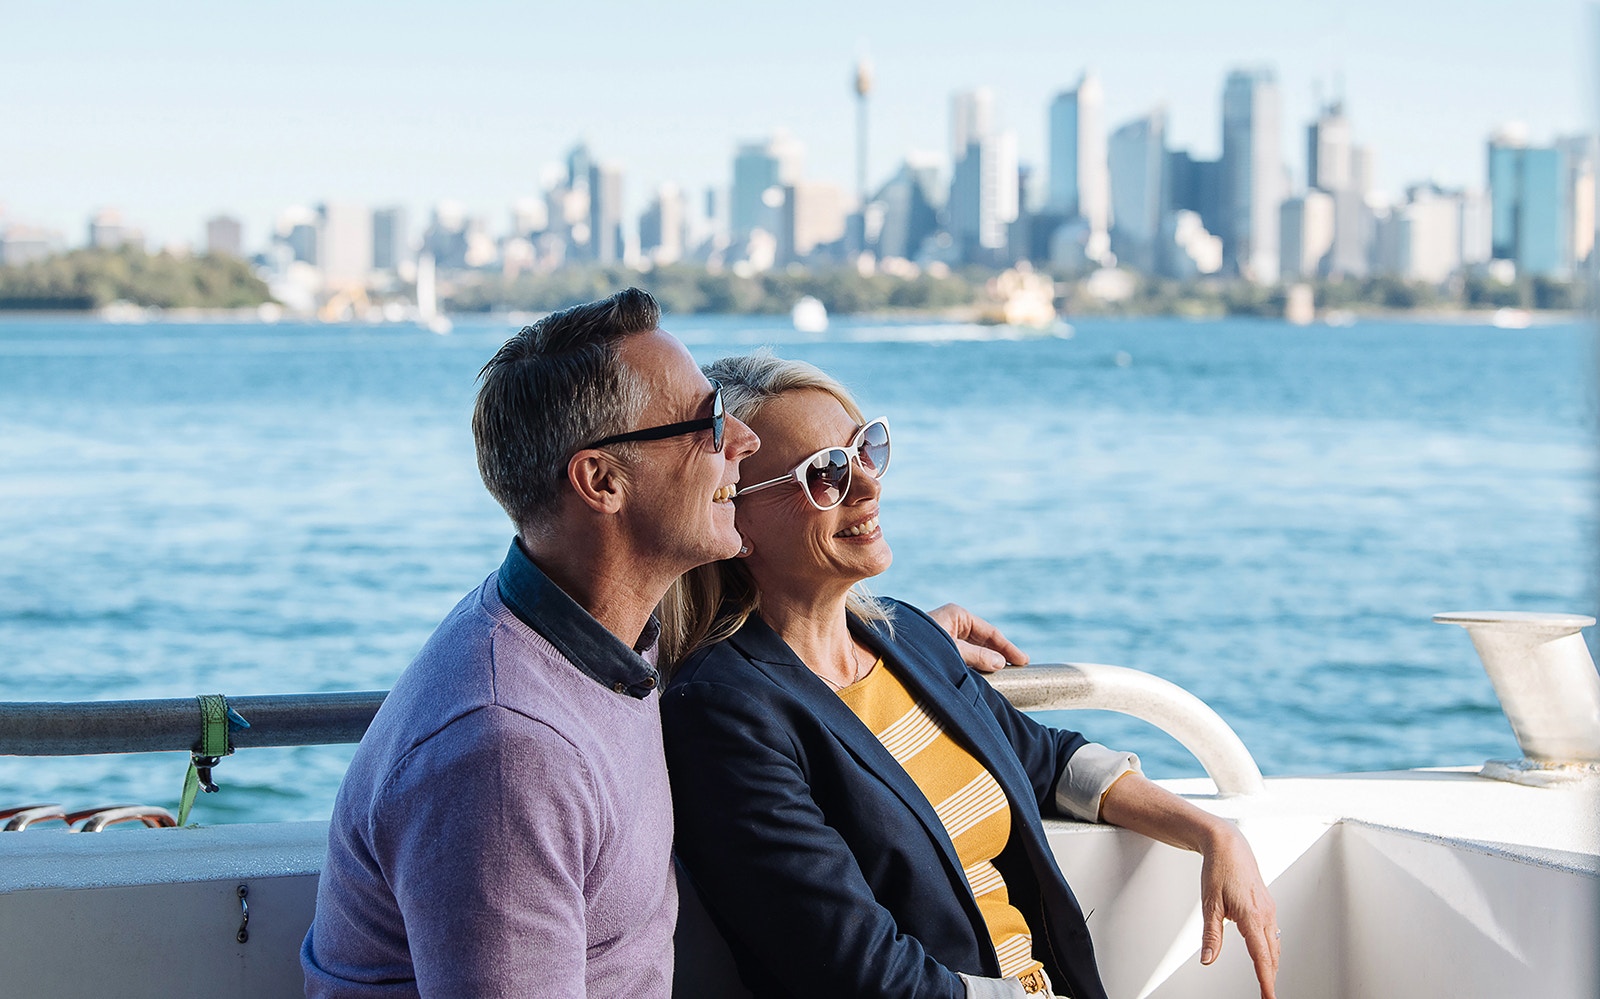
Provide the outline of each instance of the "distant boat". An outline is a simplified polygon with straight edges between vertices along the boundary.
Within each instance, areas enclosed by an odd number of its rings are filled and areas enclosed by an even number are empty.
[[[1528,311],[1518,308],[1500,308],[1494,313],[1492,321],[1494,326],[1504,329],[1525,329],[1530,325],[1532,317]]]
[[[829,318],[825,305],[818,299],[810,295],[800,298],[794,305],[791,312],[792,323],[797,332],[816,334],[824,333],[829,328]]]

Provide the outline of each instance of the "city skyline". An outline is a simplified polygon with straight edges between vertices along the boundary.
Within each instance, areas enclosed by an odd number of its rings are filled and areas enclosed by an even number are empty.
[[[1583,61],[1594,24],[1585,4],[1551,0],[1512,24],[1495,17],[1496,4],[1415,3],[1398,12],[1359,0],[1331,12],[1251,1],[1214,13],[1145,2],[1116,11],[1020,11],[927,18],[825,4],[806,18],[752,15],[743,44],[710,29],[737,14],[730,4],[699,4],[665,13],[612,4],[538,13],[468,4],[440,23],[370,4],[346,4],[329,12],[292,2],[261,25],[241,13],[169,5],[140,17],[96,3],[67,30],[63,13],[20,11],[17,38],[27,42],[0,72],[23,99],[0,109],[0,200],[8,221],[45,225],[78,240],[86,218],[100,207],[117,207],[156,244],[202,241],[204,219],[222,212],[241,217],[253,245],[284,206],[330,200],[406,204],[419,214],[441,199],[462,200],[474,213],[495,213],[541,187],[541,176],[578,139],[627,170],[626,215],[636,217],[659,182],[727,189],[734,148],[785,128],[806,146],[804,176],[854,190],[854,97],[850,84],[856,56],[869,52],[873,63],[870,187],[883,183],[909,151],[946,149],[950,94],[984,84],[995,91],[998,125],[1017,133],[1019,158],[1043,175],[1049,102],[1091,68],[1101,80],[1108,131],[1165,103],[1169,145],[1215,157],[1224,75],[1239,65],[1273,65],[1282,86],[1281,143],[1288,154],[1321,98],[1343,93],[1357,141],[1376,151],[1375,187],[1388,192],[1430,177],[1448,185],[1483,185],[1483,136],[1504,120],[1523,120],[1535,142],[1588,128]],[[171,16],[188,11],[200,18],[170,38]],[[1301,156],[1285,155],[1299,186],[1305,180]],[[569,39],[589,42],[581,52],[562,48]]]

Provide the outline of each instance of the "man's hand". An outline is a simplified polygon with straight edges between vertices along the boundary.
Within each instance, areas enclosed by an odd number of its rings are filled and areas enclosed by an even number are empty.
[[[969,667],[984,673],[997,672],[1008,664],[1023,665],[1029,661],[1027,654],[1011,642],[993,625],[956,604],[948,603],[929,612],[929,616],[949,633],[954,640],[965,662]]]
[[[1274,902],[1260,873],[1251,848],[1235,827],[1227,826],[1213,844],[1202,852],[1201,897],[1203,920],[1201,964],[1211,964],[1221,952],[1224,919],[1235,923],[1254,964],[1262,999],[1274,999],[1276,977],[1280,964],[1281,943]]]

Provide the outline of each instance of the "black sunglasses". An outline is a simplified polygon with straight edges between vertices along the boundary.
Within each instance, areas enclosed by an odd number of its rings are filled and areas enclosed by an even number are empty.
[[[709,381],[713,388],[712,411],[711,416],[613,435],[590,443],[580,450],[596,448],[623,442],[660,440],[694,433],[711,428],[713,450],[719,452],[723,449],[725,430],[724,407],[720,383],[713,379]]]

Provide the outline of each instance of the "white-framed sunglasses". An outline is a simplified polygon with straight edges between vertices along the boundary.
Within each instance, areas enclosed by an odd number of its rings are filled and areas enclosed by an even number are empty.
[[[876,418],[858,430],[848,445],[820,449],[800,462],[788,473],[777,478],[737,489],[735,498],[790,482],[804,486],[803,492],[812,506],[821,511],[831,510],[841,504],[846,497],[852,480],[852,464],[858,464],[867,474],[880,479],[887,469],[891,454],[889,425],[885,418]]]

